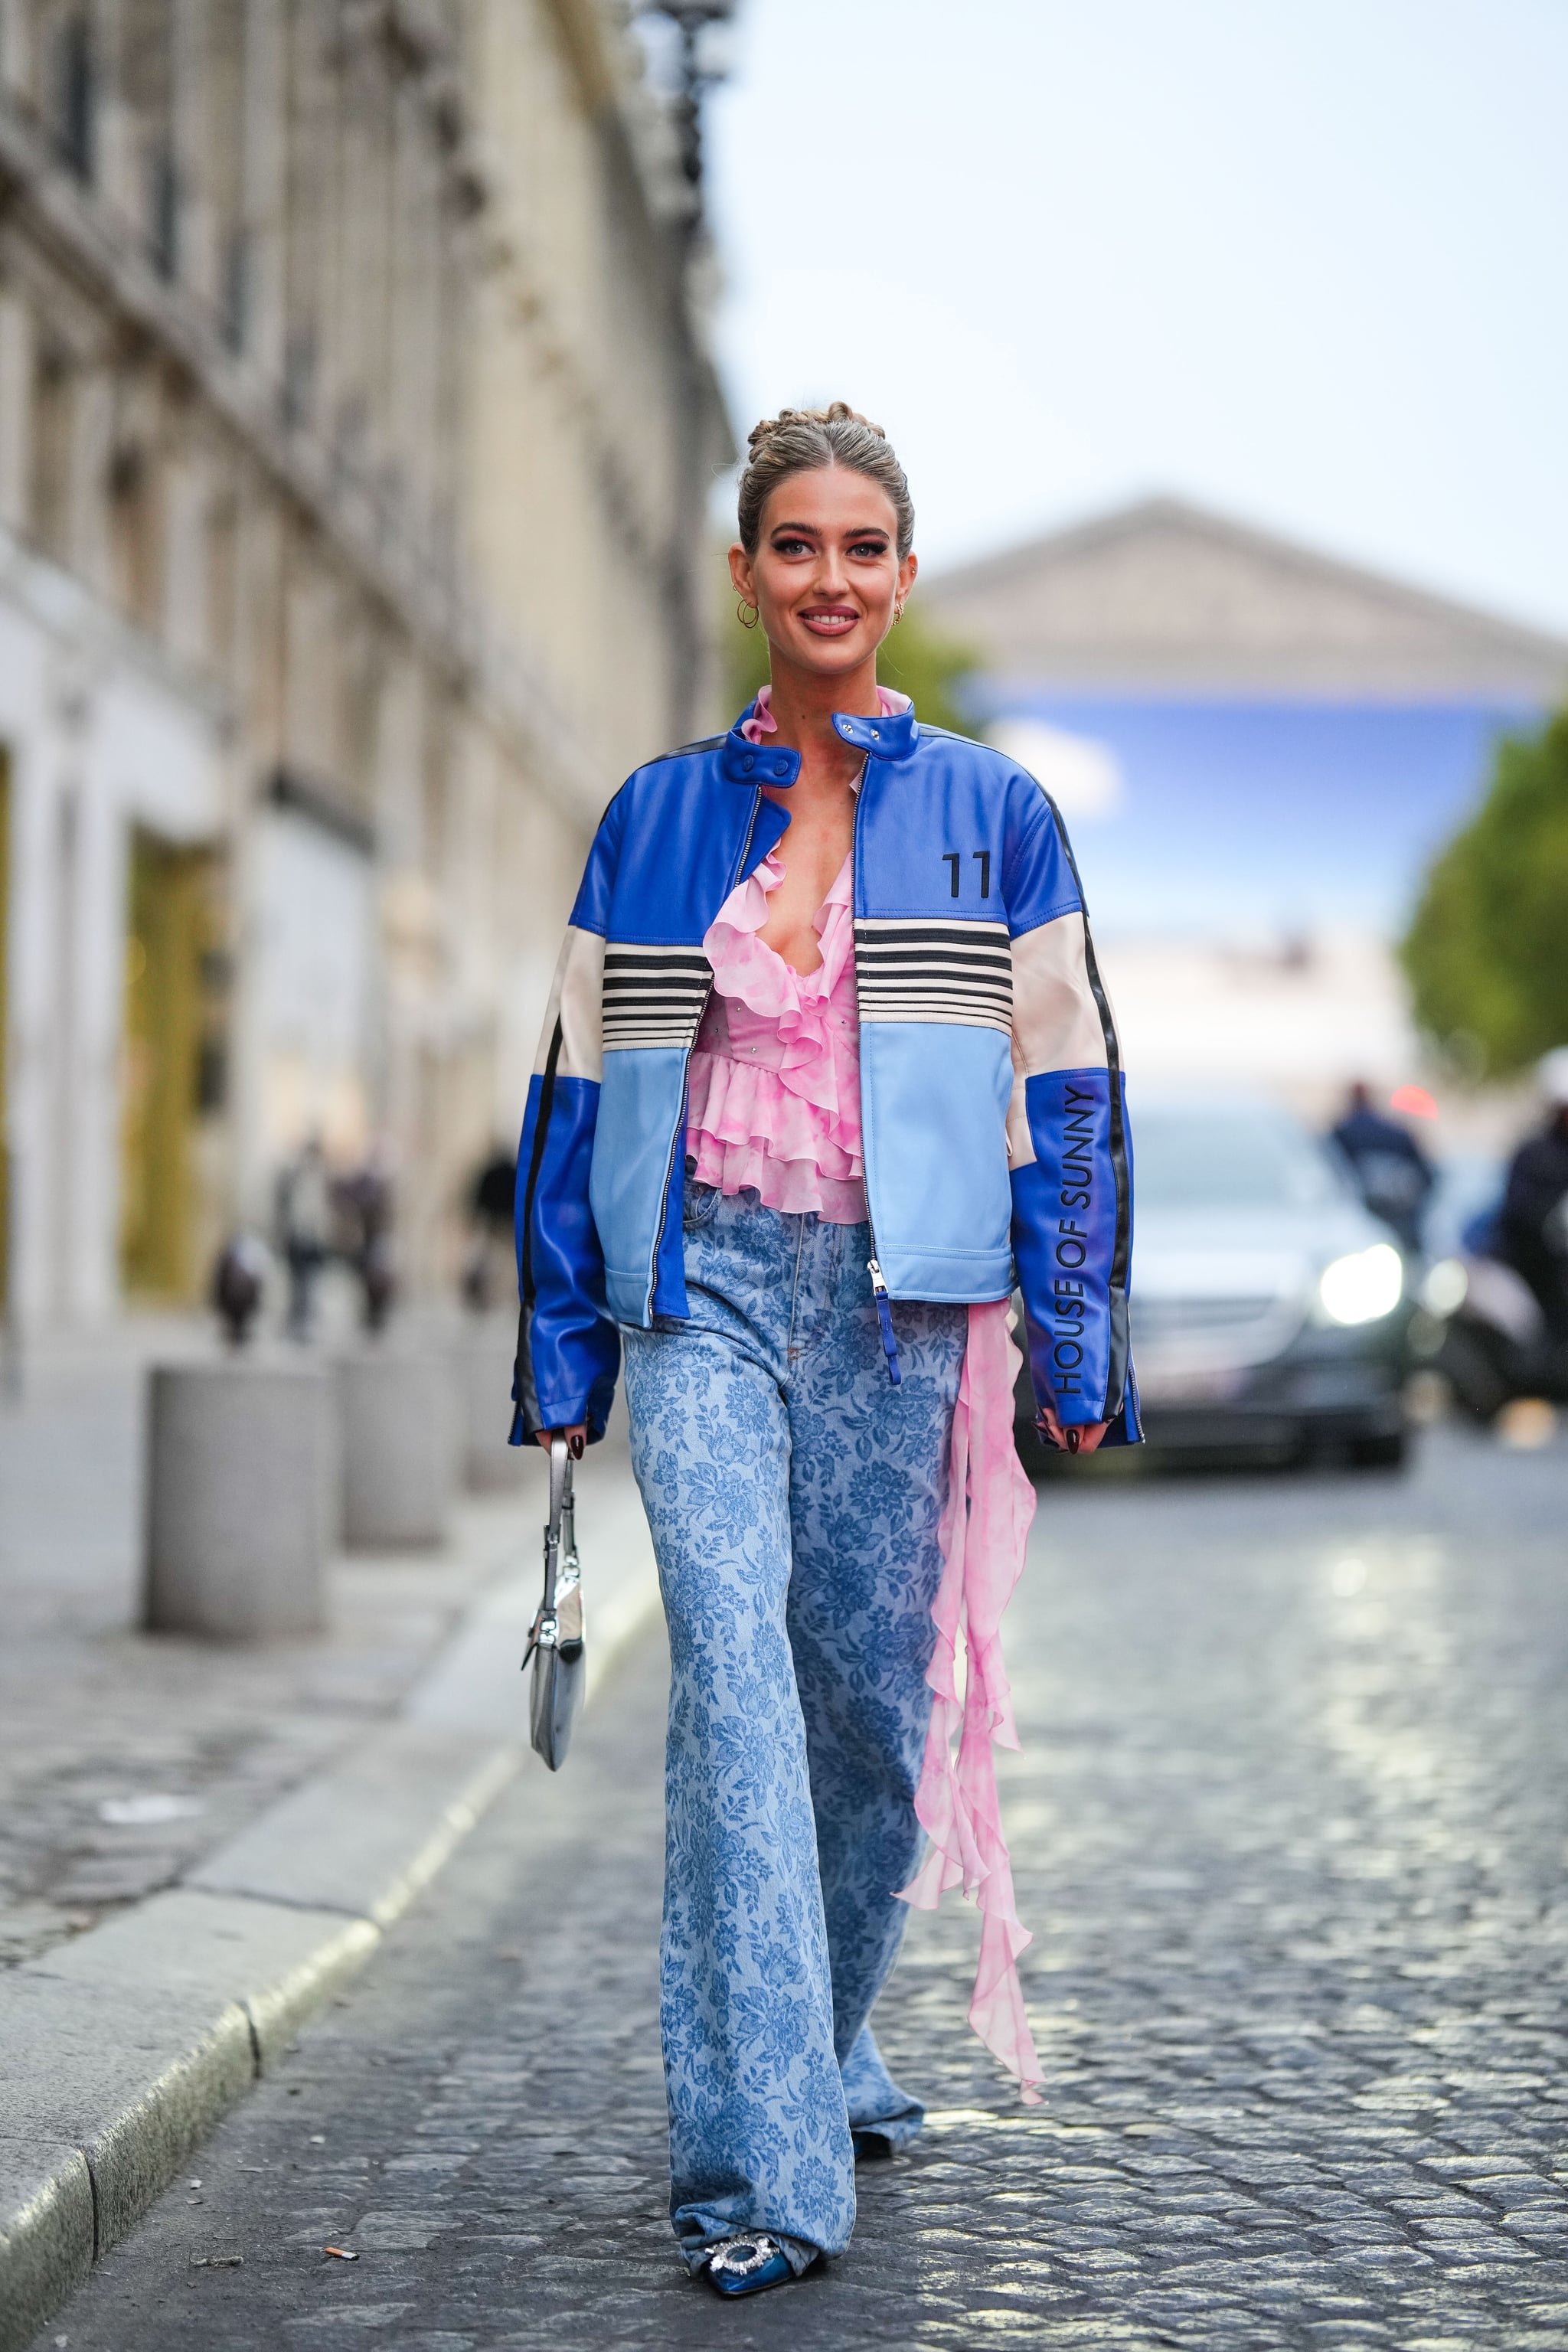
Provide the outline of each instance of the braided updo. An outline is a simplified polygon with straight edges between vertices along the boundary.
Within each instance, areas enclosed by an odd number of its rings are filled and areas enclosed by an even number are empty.
[[[859,472],[884,490],[896,516],[897,551],[900,560],[909,553],[913,540],[914,512],[906,476],[882,429],[839,400],[820,410],[784,409],[777,417],[758,422],[749,436],[749,457],[741,478],[738,497],[738,535],[748,556],[754,555],[759,545],[762,511],[769,495],[791,474],[837,466]]]

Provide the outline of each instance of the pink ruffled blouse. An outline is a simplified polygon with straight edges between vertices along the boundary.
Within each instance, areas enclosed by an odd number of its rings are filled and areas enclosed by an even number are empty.
[[[832,1223],[853,1223],[866,1220],[858,1086],[858,1024],[853,950],[852,862],[847,859],[815,920],[822,960],[816,971],[798,975],[759,935],[785,867],[772,851],[728,899],[703,940],[715,981],[689,1065],[688,1151],[697,1181],[731,1193],[754,1187],[763,1205],[787,1213],[815,1213]]]
[[[938,1638],[928,1676],[934,1700],[915,1811],[931,1843],[923,1864],[901,1896],[918,1907],[933,1907],[952,1885],[976,1898],[983,1917],[980,1963],[968,2015],[977,2035],[1018,2079],[1025,2101],[1037,2104],[1040,2070],[1023,2001],[1016,1961],[1032,1938],[1018,1918],[998,1806],[994,1747],[1018,1747],[1000,1644],[1000,1619],[1021,1570],[1036,1499],[1012,1442],[1013,1388],[1022,1359],[1009,1334],[1007,1300],[971,1306],[967,1346],[952,1425],[948,1496],[938,1535],[944,1567],[932,1612]],[[867,1220],[858,1076],[858,1020],[854,971],[852,861],[847,859],[815,920],[822,960],[817,971],[799,975],[759,938],[784,866],[772,851],[727,898],[703,940],[715,982],[690,1061],[687,1150],[698,1181],[731,1194],[752,1187],[765,1206],[848,1224]],[[776,728],[763,688],[743,729],[752,741]],[[903,709],[906,698],[878,689],[885,712]],[[967,1655],[963,1696],[958,1692],[958,1643]]]

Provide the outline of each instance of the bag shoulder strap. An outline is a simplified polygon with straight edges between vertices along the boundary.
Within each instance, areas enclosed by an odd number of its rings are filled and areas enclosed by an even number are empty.
[[[565,1438],[556,1437],[551,1446],[549,1518],[545,1533],[545,1574],[543,1606],[546,1614],[553,1611],[555,1604],[555,1590],[560,1559],[563,1515],[571,1510],[573,1499],[573,1465]]]

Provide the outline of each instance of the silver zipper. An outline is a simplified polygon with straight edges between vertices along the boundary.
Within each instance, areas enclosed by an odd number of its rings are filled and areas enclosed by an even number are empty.
[[[893,1385],[900,1385],[901,1378],[895,1335],[893,1330],[888,1286],[878,1259],[874,1255],[868,1262],[885,1356],[887,1360],[889,1380]]]
[[[894,1385],[901,1385],[901,1375],[890,1310],[890,1296],[879,1262],[870,1203],[870,1139],[868,1135],[864,1138],[866,1147],[863,1169],[867,1197],[868,1224],[872,1243],[872,1254],[868,1263],[889,1381]],[[851,911],[853,923],[856,910],[854,901],[858,893],[861,870],[861,821],[865,794],[865,780],[869,772],[868,758],[863,766],[860,790],[857,795],[853,840],[855,870]],[[853,932],[858,995],[858,927]]]

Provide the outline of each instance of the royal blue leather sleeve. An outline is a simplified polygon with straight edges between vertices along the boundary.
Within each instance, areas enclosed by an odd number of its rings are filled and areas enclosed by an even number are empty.
[[[1128,1292],[1131,1235],[1131,1161],[1121,1074],[1103,1068],[1053,1073],[1026,1081],[1027,1118],[1036,1160],[1013,1171],[1015,1261],[1026,1307],[1030,1370],[1037,1401],[1053,1406],[1064,1426],[1110,1422],[1106,1444],[1135,1443],[1141,1435],[1130,1371]]]
[[[521,1444],[540,1431],[585,1423],[591,1443],[604,1436],[619,1366],[619,1334],[606,1306],[604,1256],[590,1204],[590,1177],[600,1099],[600,943],[613,887],[625,806],[624,793],[613,800],[595,835],[546,1020],[542,1066],[531,1079],[518,1160],[516,1236],[521,1306],[510,1443]],[[571,1020],[563,1025],[563,990],[571,995]]]
[[[1067,837],[1053,803],[1031,777],[1019,773],[1009,779],[1005,803],[1003,857],[1003,882],[1010,931],[1016,936],[1081,908],[1081,890]]]
[[[603,1260],[587,1196],[599,1092],[598,1084],[547,1071],[531,1081],[518,1164],[517,1236],[521,1306],[511,1443],[521,1444],[540,1431],[587,1423],[591,1443],[604,1436],[619,1366],[619,1335],[605,1306]]]
[[[622,841],[634,777],[619,789],[607,806],[596,830],[570,919],[571,926],[606,937],[612,900],[616,886]]]
[[[1075,973],[1074,994],[1082,1016],[1068,1024],[1095,1058],[1078,1066],[1030,1070],[1022,1084],[1028,1140],[1012,1171],[1014,1260],[1025,1305],[1030,1372],[1038,1402],[1052,1405],[1064,1427],[1106,1422],[1107,1445],[1142,1440],[1130,1343],[1129,1298],[1132,1239],[1132,1152],[1118,1040],[1089,935],[1077,869],[1058,811],[1030,780],[1027,793],[1009,795],[1006,864],[1009,920],[1016,952],[1065,916],[1078,949],[1058,969]]]

